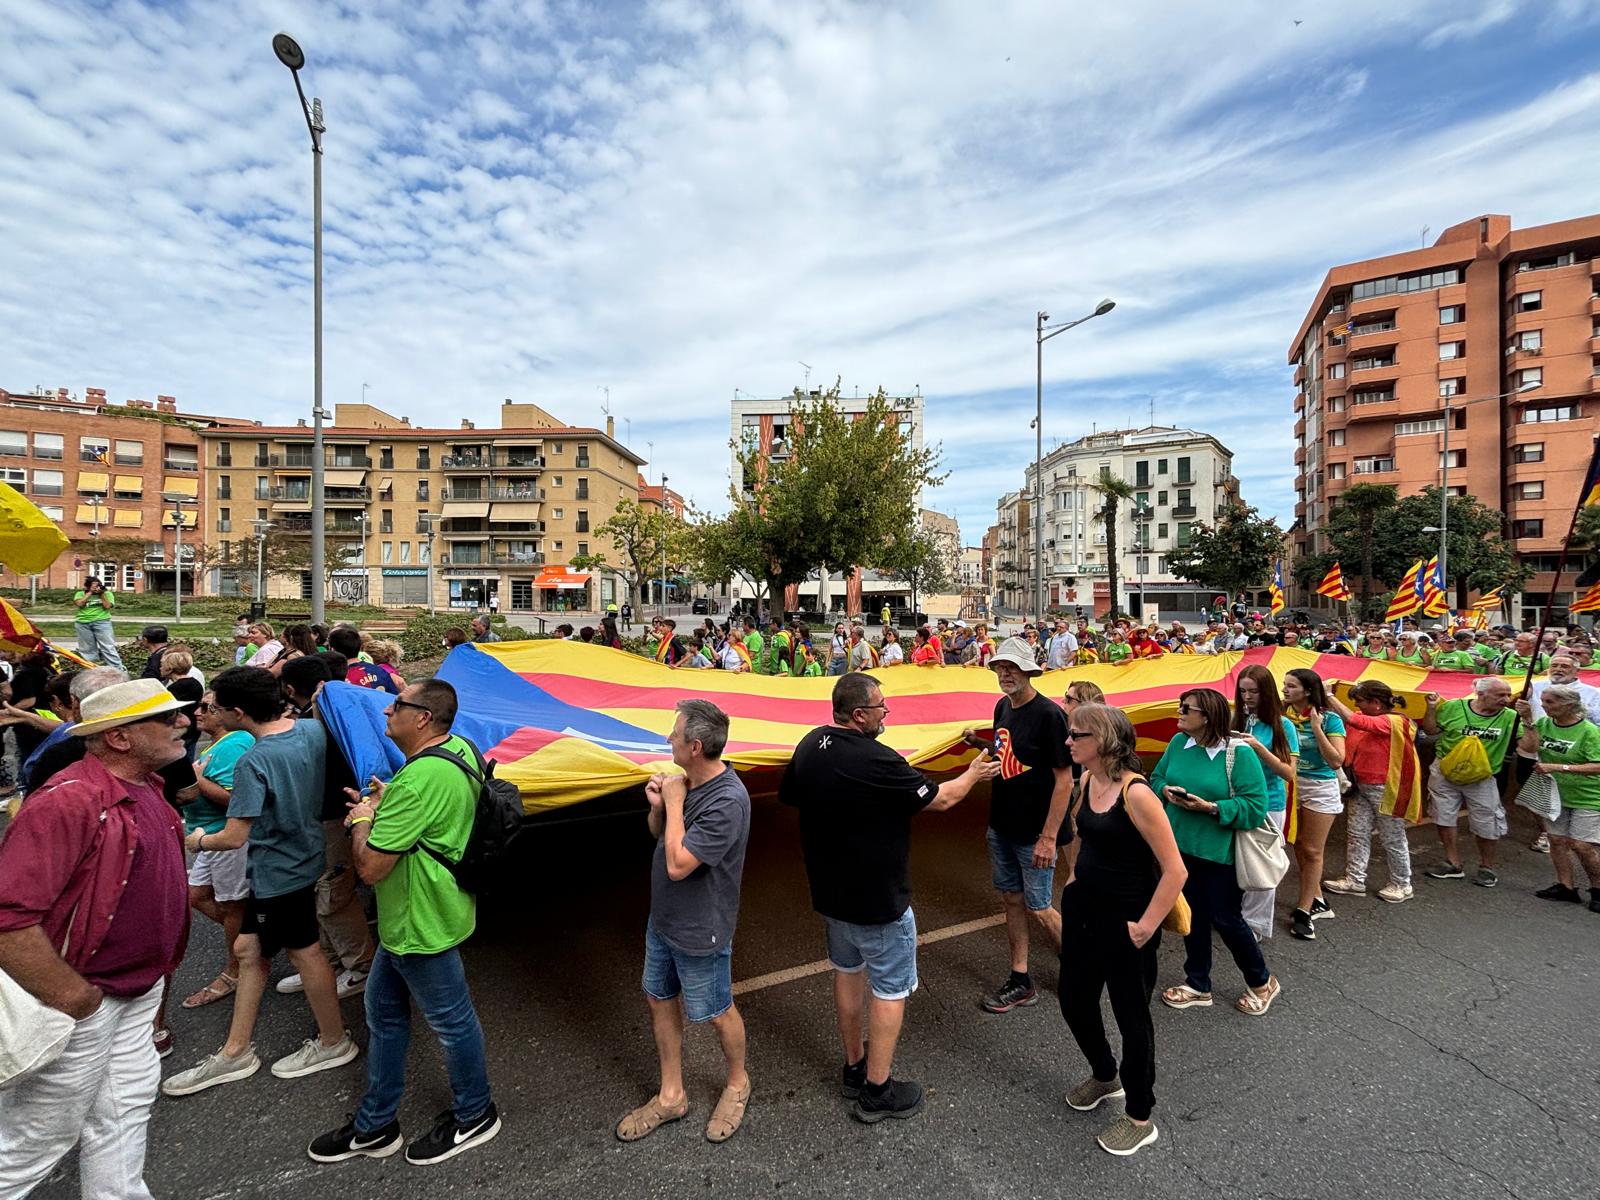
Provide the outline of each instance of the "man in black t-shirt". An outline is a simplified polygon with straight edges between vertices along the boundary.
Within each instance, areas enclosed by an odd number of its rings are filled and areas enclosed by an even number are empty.
[[[1038,925],[1058,955],[1061,947],[1061,916],[1052,905],[1058,834],[1070,843],[1073,835],[1065,820],[1071,796],[1072,774],[1065,713],[1057,704],[1034,689],[1031,677],[1041,672],[1030,646],[1021,639],[1009,638],[989,660],[1004,694],[996,704],[993,717],[994,749],[1001,770],[993,785],[987,840],[994,884],[1004,903],[1011,964],[1009,979],[994,993],[980,1000],[985,1011],[999,1014],[1038,1002],[1029,968],[1030,922]]]
[[[890,1076],[907,997],[917,986],[915,917],[910,906],[909,831],[911,818],[922,810],[943,811],[961,802],[977,782],[997,777],[1000,763],[980,756],[962,775],[935,786],[893,750],[879,743],[888,711],[878,681],[868,673],[852,672],[838,678],[832,693],[833,723],[813,730],[798,745],[781,782],[780,800],[799,809],[801,840],[814,907],[826,924],[829,958],[835,972],[834,995],[845,1060],[841,1085],[844,1096],[856,1099],[853,1116],[867,1123],[912,1116],[923,1105],[922,1087]]]

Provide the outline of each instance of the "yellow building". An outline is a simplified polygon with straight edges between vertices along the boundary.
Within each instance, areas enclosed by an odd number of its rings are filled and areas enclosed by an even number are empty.
[[[459,428],[423,428],[367,404],[340,404],[324,434],[324,488],[329,600],[407,606],[435,605],[469,611],[487,609],[494,598],[501,612],[593,611],[622,598],[622,585],[610,572],[574,573],[562,569],[578,554],[615,552],[592,534],[624,499],[638,500],[638,468],[645,460],[616,441],[611,420],[606,430],[565,426],[537,405],[505,402],[498,427],[481,429],[463,419]],[[252,426],[200,430],[211,566],[206,591],[240,596],[254,591],[256,523],[270,522],[274,539],[311,537],[312,429],[304,421],[293,427]],[[310,599],[312,584],[308,570],[269,578],[267,596]]]

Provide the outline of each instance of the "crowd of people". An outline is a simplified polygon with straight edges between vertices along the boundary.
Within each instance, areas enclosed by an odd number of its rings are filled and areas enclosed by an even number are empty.
[[[1070,680],[1059,704],[1035,686],[1045,669],[1179,652],[1159,629],[1053,621],[996,642],[983,623],[941,622],[916,630],[910,663],[990,669],[1000,690],[988,729],[966,731],[978,754],[955,778],[930,780],[880,740],[891,711],[874,668],[905,662],[891,627],[873,641],[859,622],[839,621],[825,639],[798,623],[715,625],[682,636],[665,615],[651,621],[652,655],[667,666],[832,676],[832,720],[801,738],[784,773],[778,799],[797,809],[812,906],[823,919],[840,1050],[839,1088],[863,1123],[914,1117],[925,1093],[892,1069],[909,997],[919,983],[908,857],[914,815],[951,809],[987,783],[989,876],[1006,923],[1007,965],[977,1003],[995,1016],[1038,1003],[1031,953],[1040,940],[1060,960],[1059,1009],[1090,1070],[1065,1096],[1076,1111],[1120,1099],[1124,1110],[1096,1139],[1108,1153],[1130,1156],[1156,1140],[1152,1014],[1163,929],[1184,938],[1183,974],[1159,992],[1175,1011],[1214,1006],[1213,937],[1219,937],[1244,981],[1233,1010],[1264,1017],[1284,990],[1268,964],[1280,885],[1290,892],[1288,933],[1311,942],[1339,899],[1368,895],[1372,836],[1382,844],[1388,876],[1375,898],[1397,905],[1415,897],[1408,829],[1430,815],[1440,853],[1424,874],[1443,885],[1469,878],[1458,828],[1464,810],[1476,853],[1470,881],[1493,889],[1512,795],[1542,815],[1556,879],[1538,897],[1600,908],[1600,690],[1578,679],[1588,636],[1573,628],[1540,647],[1528,633],[1478,638],[1433,669],[1471,672],[1472,695],[1447,701],[1430,692],[1417,722],[1383,681],[1365,680],[1341,695],[1312,669],[1243,665],[1229,693],[1197,685],[1178,697],[1175,735],[1147,770],[1131,720],[1091,681]],[[499,1133],[484,1041],[458,948],[475,928],[475,897],[457,881],[485,779],[479,750],[453,731],[458,697],[446,681],[404,679],[398,646],[352,628],[240,623],[235,664],[208,681],[162,625],[143,630],[144,677],[109,664],[62,674],[48,655],[15,656],[2,686],[23,798],[0,844],[0,970],[35,1001],[75,1022],[59,1056],[0,1089],[0,1194],[26,1195],[77,1144],[85,1196],[143,1196],[144,1134],[158,1093],[179,1101],[256,1075],[263,1062],[254,1037],[273,959],[282,951],[294,970],[275,990],[304,997],[316,1035],[270,1059],[271,1075],[288,1080],[342,1067],[361,1056],[341,1003],[365,997],[367,1086],[357,1113],[307,1144],[317,1163],[404,1153],[411,1163],[440,1163]],[[635,1142],[690,1111],[682,1067],[685,1022],[715,1029],[728,1070],[703,1134],[718,1143],[738,1133],[754,1094],[731,974],[751,798],[723,756],[730,720],[710,699],[681,700],[668,741],[679,773],[655,776],[646,790],[648,828],[655,841],[641,983],[659,1056],[659,1088],[617,1123],[616,1137]],[[209,982],[180,1000],[182,1010],[229,1002],[232,1016],[222,1043],[162,1080],[159,1059],[174,1052],[168,995],[196,914],[221,928],[224,947]],[[386,731],[406,762],[388,783],[353,778],[319,713],[319,691],[333,679],[387,694]],[[427,1132],[406,1143],[398,1122],[414,1006],[442,1045],[454,1101]],[[1416,654],[1381,629],[1259,629],[1243,638],[1370,656]],[[1346,816],[1343,874],[1327,878],[1325,844],[1338,815]],[[1286,862],[1261,878],[1261,834]],[[1122,1047],[1114,1053],[1101,1014],[1107,995]],[[1540,674],[1520,699],[1505,677]],[[375,938],[357,884],[373,889]]]

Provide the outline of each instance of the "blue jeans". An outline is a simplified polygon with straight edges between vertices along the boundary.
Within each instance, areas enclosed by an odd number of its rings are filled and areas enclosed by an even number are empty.
[[[396,955],[380,945],[366,983],[365,1010],[369,1031],[367,1088],[354,1122],[357,1129],[370,1134],[395,1120],[404,1089],[412,1000],[440,1041],[453,1094],[453,1112],[464,1125],[483,1115],[492,1100],[487,1074],[483,1033],[471,1000],[459,951],[455,948],[436,954]]]
[[[916,925],[913,911],[909,906],[897,921],[879,925],[855,924],[824,916],[829,962],[835,970],[845,974],[854,974],[866,970],[870,988],[876,998],[890,1001],[904,999],[919,986],[916,965]]]
[[[80,654],[91,661],[114,667],[120,670],[125,669],[116,644],[111,619],[74,623]]]
[[[990,855],[992,883],[998,892],[1023,895],[1026,909],[1037,912],[1051,908],[1056,867],[1035,868],[1032,864],[1035,842],[1014,842],[990,828],[986,832],[986,840]]]
[[[842,676],[847,672],[849,659],[848,656],[844,658],[831,659],[829,664],[828,675],[831,677],[838,676]]]
[[[719,951],[705,955],[690,955],[676,950],[656,932],[651,921],[646,923],[646,953],[641,987],[649,998],[659,1001],[669,1001],[681,996],[685,1019],[691,1023],[701,1023],[716,1019],[733,1007],[731,968],[732,943],[725,943]]]

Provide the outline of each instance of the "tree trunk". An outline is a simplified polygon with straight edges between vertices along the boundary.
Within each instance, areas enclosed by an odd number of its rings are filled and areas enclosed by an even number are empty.
[[[1373,592],[1372,566],[1373,554],[1373,535],[1375,519],[1371,512],[1363,514],[1360,524],[1362,562],[1362,593],[1361,597],[1363,616]]]
[[[1105,525],[1107,538],[1108,582],[1111,615],[1113,619],[1120,609],[1119,600],[1119,561],[1117,547],[1117,519],[1118,511],[1115,496],[1107,495]]]

